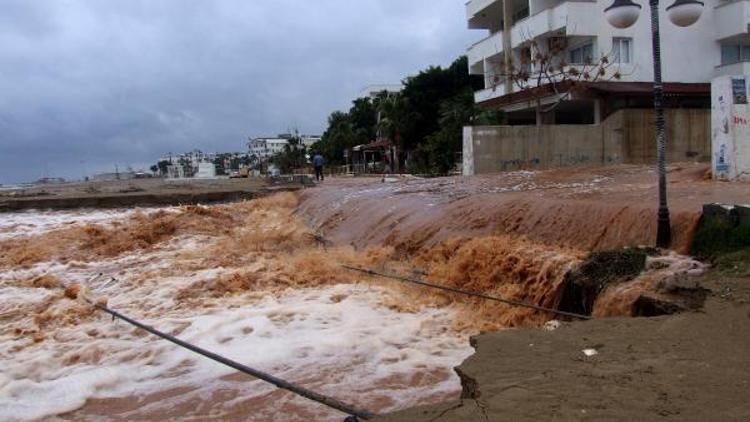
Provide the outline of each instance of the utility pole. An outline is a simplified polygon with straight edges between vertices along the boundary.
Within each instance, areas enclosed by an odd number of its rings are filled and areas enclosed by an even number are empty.
[[[658,194],[657,233],[657,247],[666,248],[670,246],[671,240],[671,228],[667,197],[666,145],[667,141],[666,136],[664,104],[664,88],[662,78],[662,71],[659,16],[659,0],[649,0],[652,36],[652,49],[654,72],[654,84],[653,88],[654,100],[657,152]],[[699,19],[705,6],[703,2],[696,0],[676,0],[673,4],[666,8],[670,19],[675,26],[684,27],[692,25]],[[630,0],[614,0],[613,4],[604,11],[608,21],[617,28],[623,29],[632,26],[637,20],[642,6]]]
[[[658,195],[659,201],[657,221],[657,247],[666,248],[671,244],[671,231],[670,216],[667,199],[666,149],[666,136],[663,87],[659,22],[659,0],[650,0],[652,35],[654,74],[654,105],[656,117],[657,159],[658,181]]]

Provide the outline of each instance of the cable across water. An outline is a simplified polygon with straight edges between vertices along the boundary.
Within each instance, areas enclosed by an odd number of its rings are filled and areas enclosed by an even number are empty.
[[[481,293],[466,291],[450,287],[442,286],[403,276],[382,273],[369,269],[355,267],[342,264],[342,268],[352,271],[394,280],[402,282],[463,295],[473,297],[499,302],[518,307],[523,307],[564,316],[585,320],[591,320],[592,316],[583,315],[540,306],[528,303],[489,295]]]
[[[328,396],[318,393],[272,375],[250,367],[187,342],[169,334],[165,333],[111,309],[84,296],[83,299],[95,308],[125,322],[186,349],[278,387],[342,412],[351,415],[346,421],[368,420],[376,416],[371,412],[358,408]],[[504,303],[512,306],[523,307],[550,313],[589,321],[590,316],[572,313],[514,300],[442,286],[403,276],[382,273],[370,269],[341,265],[345,269],[357,272],[453,293]]]
[[[264,372],[252,368],[172,336],[124,315],[105,306],[94,302],[85,297],[82,297],[92,306],[116,318],[121,320],[186,349],[254,377],[274,385],[279,388],[289,391],[313,401],[320,403],[352,416],[346,421],[355,421],[359,419],[368,420],[376,416],[371,412],[360,409],[331,397],[315,392]]]

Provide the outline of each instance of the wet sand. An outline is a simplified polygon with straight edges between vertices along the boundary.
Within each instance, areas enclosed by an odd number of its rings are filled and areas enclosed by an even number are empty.
[[[477,352],[456,369],[463,374],[464,399],[439,406],[412,409],[377,419],[392,422],[504,420],[521,421],[629,421],[633,420],[704,421],[750,421],[750,301],[750,278],[737,278],[709,275],[701,282],[714,292],[707,302],[704,311],[660,318],[608,319],[566,324],[554,331],[519,330],[480,335],[472,340]],[[599,353],[588,358],[582,351],[591,348]]]
[[[74,182],[55,184],[42,184],[25,188],[0,192],[0,212],[18,211],[32,209],[53,209],[112,208],[201,204],[245,200],[261,197],[273,192],[297,190],[303,188],[302,184],[281,181],[271,182],[264,179],[187,179],[170,180],[158,178],[111,181]]]

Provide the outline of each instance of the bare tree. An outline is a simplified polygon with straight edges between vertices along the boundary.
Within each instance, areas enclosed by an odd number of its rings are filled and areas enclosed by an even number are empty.
[[[537,88],[545,88],[550,90],[558,99],[541,111],[546,112],[552,111],[563,101],[569,99],[572,92],[580,83],[590,83],[615,80],[619,80],[623,77],[618,63],[612,59],[612,52],[601,55],[598,59],[591,56],[581,56],[581,63],[569,63],[567,56],[568,51],[565,42],[554,42],[556,38],[550,38],[548,45],[542,48],[536,40],[530,40],[525,42],[520,54],[512,60],[509,68],[503,63],[497,63],[493,70],[490,86],[493,90],[510,80],[517,91],[522,91]]]

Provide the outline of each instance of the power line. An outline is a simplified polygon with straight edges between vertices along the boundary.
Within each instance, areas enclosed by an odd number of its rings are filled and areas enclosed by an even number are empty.
[[[585,320],[591,320],[592,316],[583,315],[554,309],[540,306],[524,302],[492,296],[480,293],[466,291],[455,288],[438,285],[419,280],[397,275],[381,273],[373,270],[360,268],[346,265],[342,265],[342,268],[353,271],[412,284],[453,293],[499,302],[518,307],[523,307],[564,316]]]
[[[371,412],[360,409],[328,396],[323,395],[261,371],[254,369],[242,364],[184,341],[139,322],[107,307],[84,298],[94,307],[116,318],[121,320],[186,349],[254,377],[274,385],[279,388],[289,391],[313,401],[323,404],[352,416],[346,421],[356,421],[357,419],[368,420],[376,416]]]

